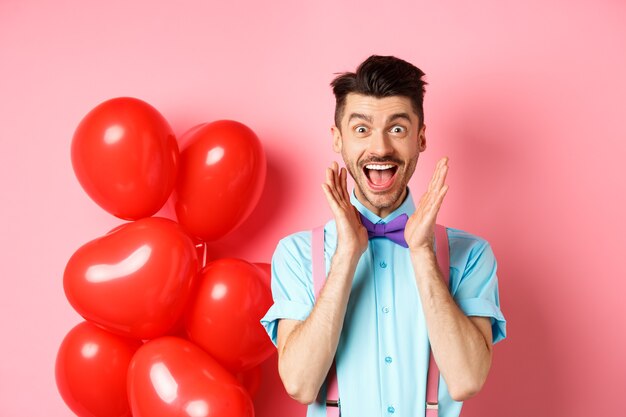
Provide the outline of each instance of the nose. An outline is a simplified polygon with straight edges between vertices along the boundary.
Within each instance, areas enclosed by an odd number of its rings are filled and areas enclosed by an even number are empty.
[[[387,134],[383,131],[375,131],[370,137],[369,152],[371,155],[381,157],[388,156],[392,154],[393,150],[390,139]]]

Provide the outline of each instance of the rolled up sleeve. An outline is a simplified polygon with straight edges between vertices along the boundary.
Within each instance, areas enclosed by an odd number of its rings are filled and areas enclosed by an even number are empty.
[[[498,279],[496,274],[497,264],[494,254],[489,244],[481,239],[471,250],[453,297],[460,308],[467,316],[479,316],[491,318],[493,342],[494,344],[506,338],[506,321],[500,308],[498,284]]]
[[[277,346],[277,327],[280,319],[290,319],[303,321],[309,316],[314,304],[313,282],[311,272],[310,245],[310,233],[304,232],[286,237],[279,242],[272,258],[271,269],[271,284],[273,303],[265,315],[260,321],[273,343]]]

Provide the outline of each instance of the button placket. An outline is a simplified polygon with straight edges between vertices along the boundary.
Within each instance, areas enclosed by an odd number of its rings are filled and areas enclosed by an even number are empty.
[[[379,350],[382,354],[379,358],[379,366],[382,400],[381,408],[382,415],[390,415],[396,412],[392,404],[397,399],[392,387],[387,382],[397,380],[397,367],[392,363],[395,350],[394,342],[395,338],[394,327],[390,321],[394,296],[394,284],[392,274],[392,266],[389,262],[393,257],[389,246],[395,244],[387,239],[375,239],[370,242],[374,250],[372,251],[373,259],[373,270],[376,288],[376,298],[378,307],[382,313],[378,313]]]

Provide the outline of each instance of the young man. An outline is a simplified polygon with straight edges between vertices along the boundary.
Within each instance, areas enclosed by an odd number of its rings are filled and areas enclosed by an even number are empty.
[[[447,157],[439,160],[429,186],[416,206],[407,184],[426,145],[423,109],[424,73],[411,64],[394,57],[371,56],[353,73],[344,73],[331,82],[336,99],[335,124],[332,128],[334,150],[342,155],[346,168],[341,168],[335,162],[327,171],[323,190],[335,218],[325,225],[324,253],[328,272],[326,281],[319,295],[315,297],[312,273],[311,232],[296,233],[281,240],[272,259],[272,288],[274,304],[261,321],[278,349],[280,375],[287,391],[295,400],[309,405],[307,417],[325,417],[324,399],[319,393],[335,357],[342,417],[392,416],[425,416],[426,379],[431,349],[441,374],[438,405],[440,417],[459,416],[463,400],[473,396],[482,388],[490,367],[493,343],[505,338],[505,320],[500,310],[495,257],[486,240],[456,229],[447,228],[450,252],[450,287],[443,280],[434,249],[434,232],[436,217],[448,188],[445,182],[448,166]],[[385,224],[407,218],[402,241],[385,238],[369,238],[365,224]],[[347,192],[346,169],[354,179],[356,185],[352,195]]]

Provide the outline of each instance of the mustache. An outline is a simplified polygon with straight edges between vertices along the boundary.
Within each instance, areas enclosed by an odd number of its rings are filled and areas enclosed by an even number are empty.
[[[368,164],[373,163],[392,163],[396,165],[402,165],[402,161],[398,159],[391,157],[373,157],[361,162],[361,164],[362,168],[363,167]]]

